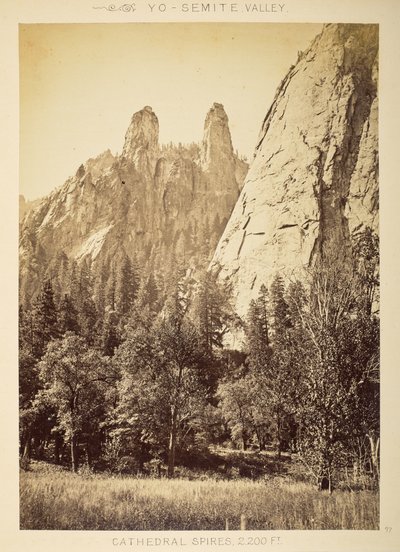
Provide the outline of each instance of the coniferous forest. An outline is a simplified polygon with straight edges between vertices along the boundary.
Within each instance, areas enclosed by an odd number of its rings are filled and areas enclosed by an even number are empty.
[[[233,311],[230,289],[218,280],[215,273],[207,270],[207,256],[194,274],[185,265],[184,256],[172,252],[166,271],[142,270],[139,263],[122,252],[106,267],[74,262],[61,253],[42,279],[33,302],[20,305],[20,422],[21,466],[28,468],[31,459],[63,465],[75,472],[83,471],[172,477],[183,468],[214,472],[228,477],[235,467],[221,461],[216,452],[219,448],[240,451],[269,451],[284,470],[289,458],[296,459],[304,478],[325,490],[342,484],[375,487],[379,480],[379,385],[378,238],[368,229],[353,239],[353,264],[333,263],[334,251],[326,251],[320,262],[306,272],[303,281],[285,281],[278,273],[269,288],[262,284],[257,299],[251,302],[245,321]],[[223,344],[231,332],[241,335],[242,348],[234,350]],[[242,462],[240,476],[259,477],[258,471]]]

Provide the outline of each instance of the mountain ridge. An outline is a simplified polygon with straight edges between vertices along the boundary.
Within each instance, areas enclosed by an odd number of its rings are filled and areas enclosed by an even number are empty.
[[[212,242],[207,245],[205,254],[210,256],[238,197],[248,165],[233,152],[228,119],[222,104],[214,103],[205,120],[203,141],[199,144],[160,145],[158,141],[159,129],[158,118],[148,105],[133,115],[127,130],[122,155],[113,155],[109,149],[80,165],[75,173],[61,186],[42,199],[37,207],[27,213],[21,224],[20,245],[22,296],[31,296],[37,291],[37,283],[46,272],[48,265],[62,250],[70,260],[109,263],[116,251],[123,249],[130,258],[137,256],[141,264],[156,269],[165,265],[170,255],[177,250],[194,265],[199,264],[200,234],[205,232],[213,235]]]

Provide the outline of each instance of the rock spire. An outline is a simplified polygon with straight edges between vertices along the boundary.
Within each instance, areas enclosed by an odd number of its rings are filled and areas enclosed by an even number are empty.
[[[137,169],[146,173],[152,170],[158,152],[159,124],[158,119],[150,106],[145,106],[144,108],[133,115],[125,136],[125,140],[122,153],[122,156],[131,160]]]

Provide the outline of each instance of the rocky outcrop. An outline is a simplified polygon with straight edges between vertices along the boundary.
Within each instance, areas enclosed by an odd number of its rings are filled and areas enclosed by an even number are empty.
[[[140,111],[134,114],[126,134],[125,139],[122,156],[132,161],[136,169],[144,176],[151,177],[154,172],[154,168],[159,149],[158,139],[159,137],[159,125],[158,120],[151,107],[147,106]]]
[[[279,87],[272,105],[263,122],[253,160],[241,194],[215,253],[212,265],[220,270],[220,277],[232,283],[237,309],[242,316],[246,314],[250,300],[257,295],[261,284],[269,284],[277,272],[290,276],[313,262],[323,249],[324,244],[334,241],[345,256],[350,249],[350,235],[368,226],[377,232],[378,222],[378,158],[377,91],[378,27],[374,25],[326,25],[307,51],[299,55],[296,65],[291,68]]]
[[[109,150],[81,165],[75,175],[41,201],[38,207],[27,214],[20,235],[20,267],[22,288],[30,290],[26,293],[31,296],[36,289],[33,281],[38,280],[48,269],[55,257],[62,251],[70,258],[79,262],[86,258],[95,263],[106,261],[122,249],[130,256],[138,258],[142,267],[149,263],[156,268],[165,266],[167,255],[176,252],[183,256],[186,262],[196,265],[199,255],[201,235],[207,234],[206,254],[211,255],[236,202],[247,170],[247,164],[234,155],[227,117],[222,105],[215,103],[207,116],[202,144],[160,146],[158,140],[159,128],[158,119],[149,106],[134,114],[126,134],[122,155],[114,156]]]
[[[204,135],[202,144],[201,161],[204,170],[215,171],[222,164],[232,165],[234,163],[232,142],[228,124],[228,119],[222,104],[214,103],[207,115],[204,128]]]
[[[221,202],[225,203],[226,211],[232,204],[232,199],[236,202],[238,191],[238,182],[242,182],[246,173],[248,168],[247,164],[240,160],[234,154],[227,116],[222,105],[215,102],[207,115],[205,122],[204,133],[200,155],[201,166],[209,183],[212,183],[215,194],[219,197]]]
[[[21,223],[27,213],[34,209],[39,205],[40,201],[40,199],[32,201],[26,200],[25,196],[21,194],[19,196],[19,222]]]

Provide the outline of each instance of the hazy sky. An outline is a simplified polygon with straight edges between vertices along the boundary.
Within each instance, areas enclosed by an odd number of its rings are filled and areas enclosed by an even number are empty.
[[[323,26],[312,24],[214,23],[135,23],[131,24],[33,24],[20,26],[20,191],[29,200],[45,195],[75,173],[80,164],[109,148],[113,153],[122,152],[125,133],[133,113],[147,105],[151,105],[160,123],[160,143],[201,141],[206,113],[214,102],[222,103],[228,115],[234,148],[251,158],[262,121],[273,99],[277,87],[291,65],[296,62],[298,51],[306,49]]]

